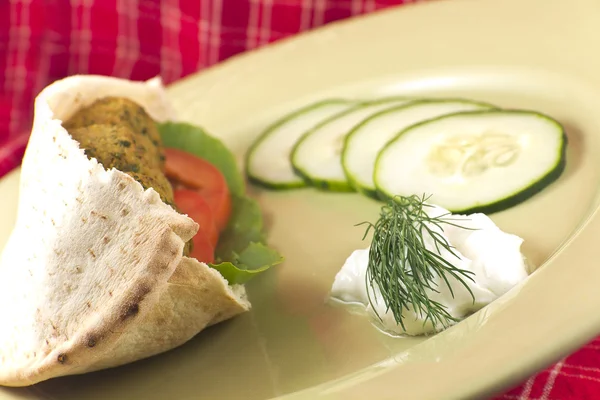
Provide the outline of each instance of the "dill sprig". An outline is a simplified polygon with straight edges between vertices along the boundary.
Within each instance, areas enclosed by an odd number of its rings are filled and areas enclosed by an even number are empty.
[[[458,257],[453,248],[435,227],[443,231],[443,224],[457,226],[447,214],[431,218],[424,209],[432,206],[426,203],[429,197],[408,196],[396,196],[382,207],[379,220],[374,224],[367,222],[361,223],[368,225],[363,240],[373,228],[373,233],[366,276],[367,295],[377,317],[381,319],[374,306],[372,291],[375,287],[379,288],[388,311],[392,311],[395,320],[404,330],[403,313],[404,309],[413,309],[417,315],[425,317],[424,324],[429,320],[436,328],[440,323],[444,328],[458,320],[449,313],[444,305],[429,298],[426,289],[439,293],[435,279],[437,275],[441,277],[454,297],[454,292],[448,278],[453,277],[468,290],[474,301],[474,295],[465,280],[473,281],[472,272],[457,268],[440,255],[440,249],[444,249]],[[432,239],[436,251],[430,251],[425,244],[425,234]]]

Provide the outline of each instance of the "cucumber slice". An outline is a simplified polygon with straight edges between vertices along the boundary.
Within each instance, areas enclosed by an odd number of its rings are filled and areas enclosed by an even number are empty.
[[[377,192],[373,178],[374,167],[377,156],[386,143],[400,132],[410,126],[421,121],[456,112],[463,111],[494,108],[490,104],[462,99],[430,99],[426,100],[420,100],[396,107],[390,108],[375,114],[363,121],[352,130],[346,137],[342,152],[342,165],[346,176],[351,185],[360,192],[372,197],[377,197]]]
[[[366,118],[377,112],[393,106],[408,103],[412,99],[402,98],[388,98],[380,100],[362,103],[335,115],[323,121],[303,135],[296,144],[292,152],[291,159],[295,172],[303,178],[306,182],[323,190],[340,191],[353,191],[352,187],[347,180],[341,162],[341,153],[345,137],[352,128]]]
[[[330,99],[315,103],[287,115],[267,128],[252,145],[247,154],[246,161],[246,173],[251,182],[273,189],[292,189],[306,186],[305,181],[294,173],[290,160],[290,154],[297,140],[307,131],[320,122],[356,104],[356,102],[342,99]]]
[[[492,213],[514,206],[536,194],[558,178],[564,170],[567,140],[564,129],[559,122],[545,115],[536,112],[521,110],[488,110],[457,113],[413,125],[391,140],[380,153],[377,159],[374,177],[377,189],[387,197],[427,193],[432,195],[431,201],[455,213],[471,213],[475,212]]]

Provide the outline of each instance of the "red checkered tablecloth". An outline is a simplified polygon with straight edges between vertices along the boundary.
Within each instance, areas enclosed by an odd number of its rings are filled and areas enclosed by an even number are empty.
[[[168,83],[225,59],[233,55],[324,24],[386,7],[412,2],[407,0],[128,0],[0,0],[0,72],[0,143],[0,177],[19,165],[27,142],[32,116],[32,105],[37,92],[56,79],[78,73],[102,74],[141,80],[159,75]],[[496,399],[524,399],[572,400],[600,399],[600,337],[570,356],[527,380]]]

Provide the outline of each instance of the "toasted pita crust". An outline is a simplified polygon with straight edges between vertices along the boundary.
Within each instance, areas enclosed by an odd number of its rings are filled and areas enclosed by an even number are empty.
[[[153,189],[146,190],[129,176],[117,170],[106,170],[94,159],[90,160],[60,124],[80,108],[103,96],[125,96],[141,105],[157,122],[173,118],[160,79],[138,82],[98,76],[75,76],[53,83],[36,98],[34,124],[22,166],[17,222],[0,259],[0,298],[2,320],[0,332],[0,386],[25,386],[57,376],[82,373],[124,364],[160,353],[182,344],[206,327],[250,309],[243,286],[230,287],[218,272],[195,260],[182,256],[183,245],[199,230],[197,223],[163,203]]]

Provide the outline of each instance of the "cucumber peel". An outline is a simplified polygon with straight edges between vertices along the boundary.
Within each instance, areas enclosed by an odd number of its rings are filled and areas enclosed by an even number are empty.
[[[294,172],[290,159],[290,155],[295,143],[302,134],[317,124],[335,114],[354,105],[354,101],[342,99],[326,99],[312,104],[288,114],[271,125],[260,135],[247,152],[245,161],[246,173],[250,182],[271,189],[282,190],[306,187],[307,182]]]
[[[342,165],[347,179],[356,190],[370,197],[380,199],[373,179],[374,166],[378,154],[388,141],[410,125],[446,114],[460,111],[495,108],[495,106],[486,103],[457,98],[446,98],[444,99],[428,99],[418,100],[381,111],[364,120],[352,129],[345,139],[342,152]]]
[[[501,211],[519,204],[535,195],[559,178],[565,169],[566,159],[567,137],[563,126],[557,121],[542,113],[525,110],[502,110],[496,109],[459,112],[415,124],[404,130],[391,140],[378,155],[375,168],[374,178],[378,193],[384,198],[423,192],[432,193],[432,201],[454,213],[465,214],[477,212],[489,214]]]
[[[341,154],[344,138],[353,127],[372,114],[390,107],[410,102],[411,99],[403,97],[392,97],[373,101],[365,101],[331,116],[307,131],[298,139],[292,150],[290,159],[295,173],[308,184],[322,190],[345,192],[355,191],[348,181],[342,167]]]

